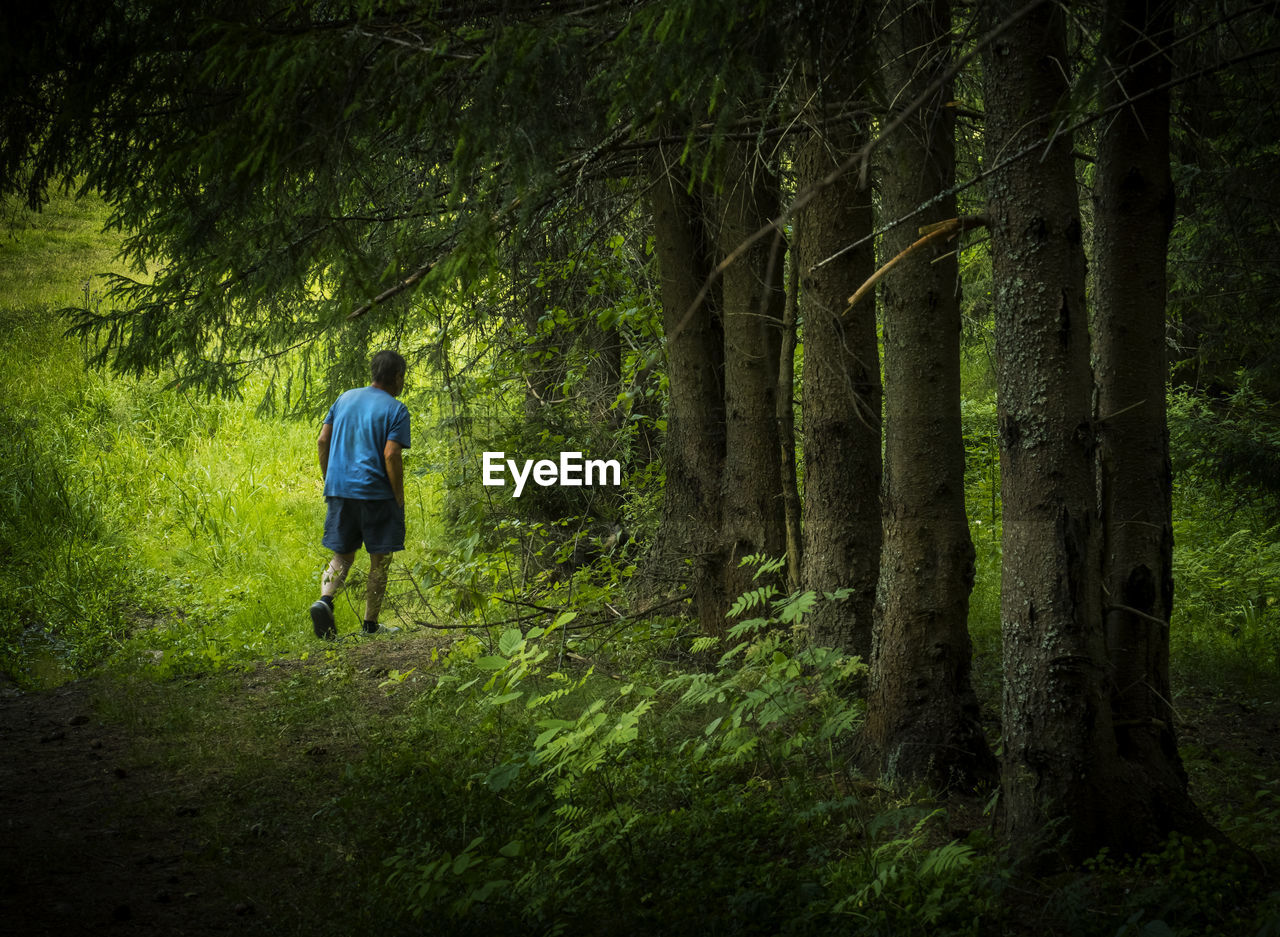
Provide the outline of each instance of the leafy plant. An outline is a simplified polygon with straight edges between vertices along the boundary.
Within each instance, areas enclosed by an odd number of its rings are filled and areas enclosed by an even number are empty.
[[[996,910],[989,891],[980,878],[983,871],[972,846],[954,841],[928,846],[928,827],[943,811],[928,811],[903,833],[876,843],[876,831],[889,830],[916,811],[901,810],[882,813],[867,828],[872,836],[863,850],[833,865],[830,873],[844,894],[831,908],[834,914],[856,922],[857,933],[870,935],[983,934],[984,918],[995,919]]]
[[[803,617],[820,599],[810,592],[780,597],[767,588],[747,594],[736,605],[740,613],[759,612],[730,629],[731,647],[712,672],[676,673],[652,685],[608,678],[590,666],[574,674],[545,668],[560,657],[556,645],[575,613],[562,613],[546,627],[502,630],[491,645],[466,640],[455,647],[431,697],[433,710],[450,709],[484,758],[454,780],[490,805],[486,828],[449,841],[433,834],[416,846],[403,846],[387,859],[388,884],[409,895],[413,914],[535,922],[554,931],[554,922],[628,906],[670,923],[675,905],[692,912],[699,901],[695,881],[718,882],[722,872],[738,869],[761,849],[760,830],[770,828],[774,843],[807,839],[797,808],[824,817],[820,830],[857,806],[841,793],[829,802],[802,779],[814,771],[832,778],[845,773],[841,742],[857,723],[862,705],[850,691],[854,678],[866,672],[862,662],[803,642]],[[770,890],[765,877],[731,886],[716,913],[727,918],[760,913],[749,903],[733,909],[750,889]],[[749,561],[764,576],[777,562],[754,556]],[[807,886],[813,898],[821,891],[815,867]],[[804,918],[801,907],[775,912]],[[767,850],[746,863],[769,862]],[[696,920],[707,921],[706,908],[696,910]]]

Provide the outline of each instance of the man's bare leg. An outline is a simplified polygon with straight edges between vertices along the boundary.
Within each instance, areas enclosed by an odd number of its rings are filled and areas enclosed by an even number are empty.
[[[354,561],[355,552],[341,554],[335,553],[322,575],[321,585],[321,595],[332,599],[341,588]]]
[[[366,632],[375,633],[380,630],[392,631],[397,629],[392,628],[380,629],[377,623],[384,597],[392,556],[391,552],[382,554],[370,554],[370,567],[367,583],[364,628]]]
[[[310,612],[313,623],[313,630],[317,637],[331,639],[336,636],[336,625],[333,612],[333,601],[334,597],[343,584],[354,560],[355,552],[342,554],[335,553],[322,575],[321,586],[321,598],[311,605]]]

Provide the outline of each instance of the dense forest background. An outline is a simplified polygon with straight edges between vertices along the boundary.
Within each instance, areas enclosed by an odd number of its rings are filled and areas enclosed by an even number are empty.
[[[834,2],[154,3],[53,1],[26,16],[5,12],[0,107],[0,312],[5,343],[0,404],[0,663],[17,699],[91,675],[97,716],[136,739],[135,757],[177,773],[208,813],[197,853],[208,868],[292,869],[253,893],[265,932],[591,933],[1278,934],[1280,803],[1280,318],[1276,318],[1280,14],[1275,4]],[[320,417],[339,391],[367,382],[368,356],[387,346],[407,356],[414,445],[406,454],[410,541],[396,559],[384,619],[404,629],[393,639],[358,639],[360,567],[339,602],[339,641],[317,642],[305,617],[327,558],[318,545],[324,509],[314,443]],[[620,486],[483,486],[482,452],[524,461],[573,452],[622,464]]]

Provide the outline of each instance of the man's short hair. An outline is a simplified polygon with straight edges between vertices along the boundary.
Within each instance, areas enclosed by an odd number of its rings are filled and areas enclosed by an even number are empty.
[[[372,381],[379,384],[393,384],[407,369],[406,360],[398,353],[392,350],[383,350],[375,354],[370,361]]]

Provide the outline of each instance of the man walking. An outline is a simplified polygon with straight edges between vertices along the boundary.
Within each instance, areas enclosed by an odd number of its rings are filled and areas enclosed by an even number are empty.
[[[330,409],[324,421],[317,443],[327,509],[322,545],[334,552],[322,578],[321,598],[309,608],[316,637],[332,639],[336,634],[333,604],[362,542],[370,557],[363,631],[368,634],[387,633],[400,630],[378,624],[392,553],[404,549],[405,519],[402,450],[410,447],[410,417],[406,406],[396,399],[403,390],[407,368],[404,357],[387,349],[371,358],[371,385],[343,393]]]

